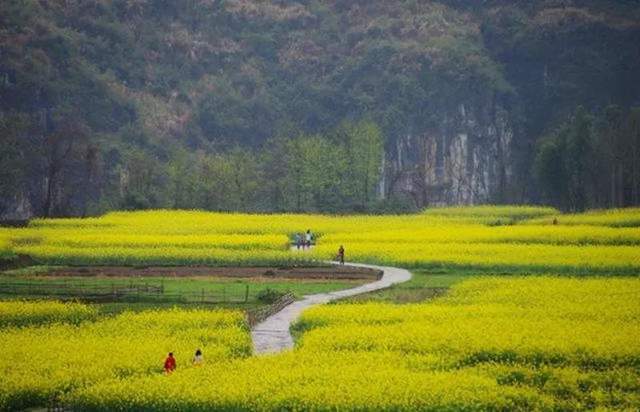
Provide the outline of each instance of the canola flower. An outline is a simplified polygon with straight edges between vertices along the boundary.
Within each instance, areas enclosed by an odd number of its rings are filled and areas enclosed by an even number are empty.
[[[101,411],[117,409],[167,411],[183,410],[198,411],[220,410],[224,411],[331,410],[392,410],[415,411],[445,409],[449,410],[530,409],[548,407],[553,404],[548,397],[540,396],[531,388],[501,387],[493,378],[466,371],[440,371],[418,366],[422,360],[394,354],[360,353],[331,354],[288,353],[281,355],[215,365],[174,374],[168,380],[158,376],[144,377],[128,380],[111,380],[74,392],[64,398],[72,408]]]
[[[137,376],[161,374],[163,358],[171,350],[178,357],[178,368],[186,368],[196,348],[202,349],[208,362],[247,357],[251,351],[251,343],[245,323],[244,315],[240,312],[172,309],[161,311],[128,312],[113,317],[75,325],[58,323],[49,325],[1,329],[0,334],[0,369],[3,373],[0,383],[0,409],[15,409],[43,405],[65,393],[108,379],[126,379]],[[43,311],[56,306],[54,302],[40,302]]]
[[[229,265],[307,264],[333,258],[339,245],[346,245],[348,261],[376,262],[417,267],[447,266],[498,269],[523,268],[534,271],[595,272],[631,273],[640,269],[640,252],[634,251],[640,243],[640,231],[628,223],[640,219],[640,208],[572,215],[558,215],[554,209],[533,207],[480,206],[459,208],[430,209],[421,214],[393,216],[339,216],[319,215],[215,213],[196,211],[174,211],[114,212],[98,218],[80,219],[35,219],[27,229],[0,229],[0,250],[3,240],[8,253],[27,254],[42,264],[137,264],[182,265],[188,264]],[[289,241],[293,235],[311,228],[316,236],[317,247],[314,253],[299,254],[289,251]],[[519,220],[517,225],[492,226],[496,219]],[[592,219],[606,219],[607,225],[593,226]],[[560,225],[548,224],[554,216],[560,218]],[[540,215],[544,220],[534,225]]]
[[[295,350],[277,355],[229,360],[177,372],[168,377],[151,374],[108,379],[67,392],[63,397],[65,404],[79,410],[264,410],[472,410],[637,409],[640,405],[640,373],[637,368],[640,363],[640,280],[636,278],[600,278],[584,279],[538,276],[534,277],[484,277],[467,280],[455,286],[450,294],[431,303],[400,305],[372,303],[318,306],[305,312],[300,322],[304,333]]]
[[[482,206],[461,206],[453,207],[431,208],[425,210],[424,213],[428,215],[456,217],[477,217],[506,218],[512,220],[526,219],[560,214],[558,210],[550,207],[502,205],[484,205]]]
[[[286,249],[289,243],[287,236],[282,234],[205,234],[201,235],[185,234],[181,235],[161,234],[135,233],[139,231],[124,231],[120,228],[113,230],[106,229],[99,232],[79,229],[53,229],[49,228],[37,229],[30,228],[15,232],[11,237],[12,242],[17,246],[36,244],[43,244],[76,248],[91,247],[120,247],[149,248],[172,247],[197,248],[256,249],[254,248],[280,250]]]
[[[621,209],[595,210],[583,213],[571,214],[555,215],[528,220],[523,222],[523,224],[542,225],[554,224],[554,218],[556,224],[569,226],[574,225],[608,226],[611,227],[632,227],[636,228],[640,227],[640,208],[625,208]]]
[[[415,244],[444,243],[509,243],[532,244],[567,245],[640,245],[640,230],[636,228],[620,228],[585,226],[531,226],[523,225],[490,227],[483,225],[468,225],[452,224],[445,226],[424,227],[401,230],[382,230],[375,232],[369,232],[362,238],[354,239],[353,234],[347,233],[326,234],[322,239],[322,243],[330,243],[334,244],[359,242],[376,243],[410,243]]]
[[[580,364],[592,362],[631,365],[640,365],[640,280],[633,278],[591,279],[561,278],[544,276],[528,278],[505,278],[485,277],[467,280],[454,287],[453,292],[433,303],[400,306],[387,304],[333,305],[312,308],[304,313],[300,322],[306,331],[300,343],[302,348],[316,351],[327,350],[341,350],[394,351],[416,353],[439,353],[455,364],[473,362],[483,356],[498,361],[504,358],[521,361]]]
[[[9,259],[14,256],[14,252],[12,251],[10,239],[10,230],[0,228],[0,261],[4,259]]]
[[[6,356],[0,360],[0,410],[42,406],[53,398],[76,410],[473,410],[546,410],[615,409],[640,409],[640,279],[610,275],[637,274],[640,270],[639,231],[640,209],[592,212],[578,215],[562,215],[550,208],[484,206],[469,208],[435,209],[417,215],[379,216],[272,215],[175,211],[115,212],[94,219],[37,219],[24,229],[0,229],[0,250],[30,255],[39,262],[50,264],[190,264],[239,265],[304,263],[332,259],[340,243],[347,247],[347,260],[421,268],[462,267],[552,273],[564,276],[505,276],[470,278],[456,285],[447,295],[427,303],[400,305],[377,303],[328,305],[306,311],[296,327],[302,335],[294,351],[268,357],[249,357],[251,344],[242,313],[221,311],[154,311],[103,318],[43,315],[57,313],[54,306],[26,310],[27,306],[8,310],[19,315],[0,331],[0,349]],[[300,253],[289,251],[288,238],[308,228],[318,236],[313,252]],[[170,349],[178,356],[179,369],[169,377],[159,373],[163,358]],[[207,362],[202,368],[181,368],[197,346],[203,349]],[[584,277],[593,273],[607,276]]]
[[[640,268],[640,248],[633,246],[594,246],[492,243],[384,243],[360,241],[348,245],[348,256],[351,261],[376,263],[412,267],[462,267],[491,269],[495,268],[549,272],[558,271],[572,272],[577,274],[593,272],[598,273],[637,273]],[[333,257],[340,243],[323,243],[313,250],[318,259],[327,259]]]
[[[83,321],[96,319],[97,315],[97,311],[91,306],[79,303],[47,302],[31,302],[14,300],[16,301],[0,301],[0,327],[21,326],[54,323],[70,323],[77,324]]]
[[[194,236],[190,235],[151,235],[114,233],[92,234],[80,234],[74,233],[64,234],[56,233],[46,240],[47,244],[52,245],[76,248],[91,247],[99,247],[106,248],[113,247],[158,248],[167,247],[199,249],[198,248],[238,249],[243,250],[259,249],[268,250],[282,250],[288,247],[289,239],[284,235],[259,234],[255,235],[243,234],[222,234]]]
[[[110,264],[129,265],[143,264],[152,265],[190,265],[194,264],[222,266],[263,265],[280,265],[301,263],[309,261],[310,255],[295,255],[286,250],[237,250],[209,248],[190,248],[169,246],[152,248],[148,247],[135,248],[122,246],[118,247],[85,247],[79,248],[51,245],[39,245],[36,246],[15,247],[16,252],[27,254],[38,261],[56,265],[74,264],[95,265],[106,265]]]

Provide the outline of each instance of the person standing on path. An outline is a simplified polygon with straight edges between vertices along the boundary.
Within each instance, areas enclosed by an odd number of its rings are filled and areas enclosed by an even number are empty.
[[[343,246],[342,244],[339,248],[337,258],[341,265],[344,265],[344,255],[345,251]]]
[[[176,360],[174,357],[172,352],[169,352],[168,356],[165,361],[164,366],[164,370],[166,374],[171,374],[176,368],[177,367]]]
[[[311,247],[312,238],[312,234],[309,228],[306,233],[306,239],[305,237],[306,243],[306,247],[309,248]]]
[[[295,237],[295,241],[296,249],[299,251],[302,245],[302,236],[300,233],[296,233]]]

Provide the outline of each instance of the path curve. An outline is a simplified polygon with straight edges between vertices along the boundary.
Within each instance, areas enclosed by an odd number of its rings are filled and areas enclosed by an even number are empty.
[[[306,309],[313,306],[326,303],[334,300],[370,292],[386,288],[392,285],[410,280],[412,275],[409,271],[400,268],[353,263],[348,265],[350,266],[375,269],[383,271],[383,276],[379,280],[356,287],[333,292],[305,295],[303,299],[292,303],[255,326],[251,332],[254,349],[254,354],[261,354],[274,353],[293,348],[294,343],[290,330],[290,326],[300,315]],[[330,263],[337,264],[335,261]]]

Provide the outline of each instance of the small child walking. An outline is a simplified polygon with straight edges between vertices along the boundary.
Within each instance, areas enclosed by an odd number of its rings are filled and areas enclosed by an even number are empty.
[[[174,357],[172,352],[170,352],[167,357],[164,363],[164,370],[166,374],[171,374],[176,369],[177,365],[176,360]]]
[[[200,349],[196,349],[194,357],[192,361],[193,366],[199,366],[203,364],[204,362],[204,360],[202,352]]]

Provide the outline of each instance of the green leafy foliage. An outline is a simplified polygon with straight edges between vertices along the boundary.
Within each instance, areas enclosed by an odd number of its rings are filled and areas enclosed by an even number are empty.
[[[582,104],[587,110],[613,102],[628,109],[640,94],[638,47],[640,40],[637,9],[632,2],[595,1],[566,3],[561,7],[549,2],[465,1],[294,1],[271,2],[252,0],[205,1],[127,0],[92,0],[88,2],[55,2],[6,0],[0,6],[0,124],[3,150],[0,154],[0,213],[26,207],[31,215],[86,215],[116,208],[177,207],[204,207],[208,209],[353,211],[374,209],[374,173],[381,167],[382,149],[391,154],[402,137],[428,135],[434,130],[455,130],[449,119],[463,101],[483,106],[488,100],[509,108],[514,120],[514,163],[521,186],[530,187],[531,146]],[[365,141],[352,132],[352,142],[343,138],[350,124],[368,123]],[[319,169],[302,168],[298,177],[289,176],[300,160]],[[379,209],[407,203],[396,197]],[[524,193],[535,201],[534,190]]]
[[[580,106],[573,116],[557,130],[539,142],[534,163],[534,173],[548,201],[566,210],[580,210],[602,206],[619,207],[637,203],[640,199],[640,169],[637,165],[640,155],[640,112],[637,108],[626,112],[617,106],[609,106],[594,116]]]

